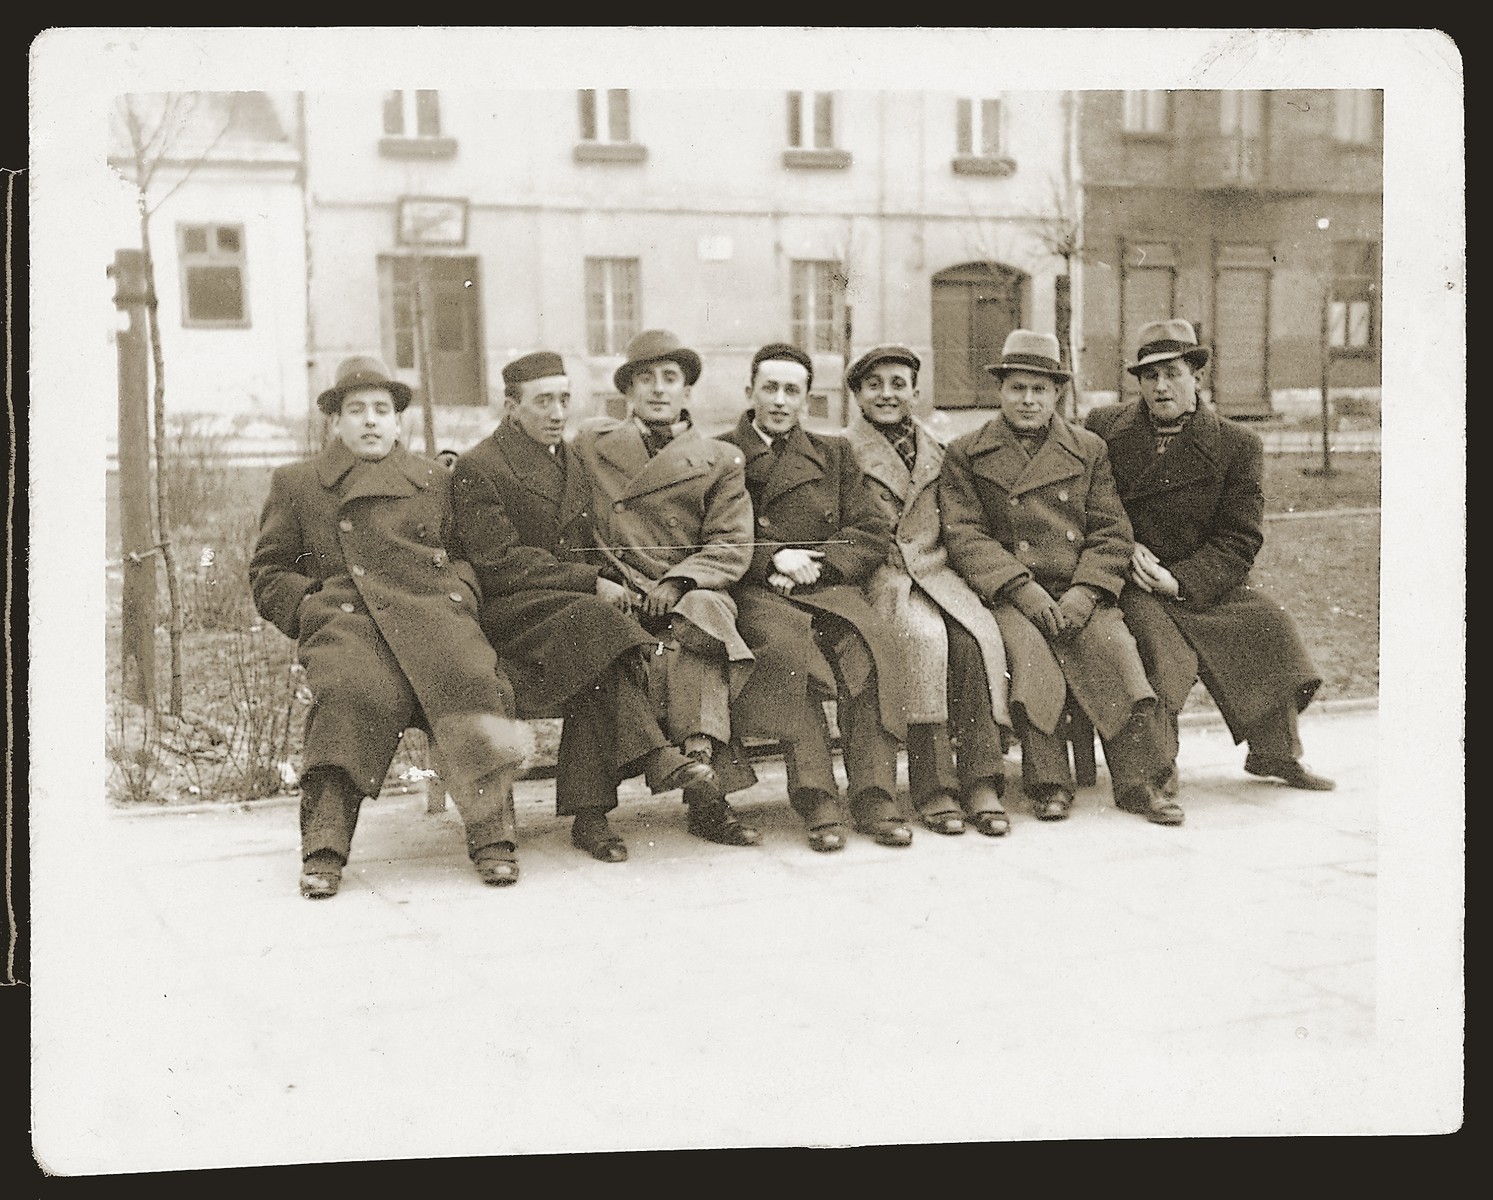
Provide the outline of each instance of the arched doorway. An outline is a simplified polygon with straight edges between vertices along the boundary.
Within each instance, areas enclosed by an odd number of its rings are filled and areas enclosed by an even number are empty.
[[[1006,337],[1014,328],[1022,327],[1029,276],[1019,270],[996,263],[968,263],[938,272],[932,279],[932,343],[934,359],[934,406],[941,408],[993,407],[999,403],[994,378],[983,369],[986,364],[996,361]]]

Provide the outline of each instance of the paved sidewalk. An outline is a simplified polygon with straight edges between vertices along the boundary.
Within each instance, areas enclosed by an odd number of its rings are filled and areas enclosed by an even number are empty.
[[[1359,708],[1304,717],[1308,762],[1340,782],[1333,794],[1301,793],[1242,774],[1242,752],[1216,724],[1183,729],[1186,825],[1162,829],[1111,807],[1104,770],[1064,825],[1035,822],[1017,796],[1009,838],[940,837],[920,828],[910,849],[886,849],[858,836],[842,854],[812,854],[783,798],[782,763],[768,761],[740,805],[765,831],[760,848],[722,848],[688,837],[677,796],[655,799],[629,784],[617,822],[632,852],[626,865],[597,864],[570,847],[547,781],[519,785],[523,880],[513,889],[483,888],[466,862],[455,811],[429,815],[419,792],[368,803],[340,896],[315,904],[297,896],[297,812],[292,804],[192,815],[108,816],[83,828],[99,868],[88,898],[33,909],[69,932],[69,953],[38,960],[35,1133],[40,1160],[63,1173],[331,1160],[681,1147],[1360,1131],[1376,1037],[1377,711]]]

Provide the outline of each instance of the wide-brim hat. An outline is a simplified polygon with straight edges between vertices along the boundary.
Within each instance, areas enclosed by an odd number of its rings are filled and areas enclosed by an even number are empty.
[[[916,374],[921,368],[920,358],[908,347],[900,345],[886,345],[873,348],[864,353],[850,366],[845,375],[846,386],[852,391],[857,391],[862,381],[875,365],[881,362],[888,361],[900,363],[910,367]]]
[[[1018,329],[1012,331],[1005,340],[999,362],[985,365],[984,369],[999,378],[1009,371],[1023,371],[1047,375],[1061,383],[1071,380],[1071,373],[1062,367],[1059,344],[1056,335],[1029,330]]]
[[[1199,344],[1194,328],[1188,320],[1173,319],[1148,323],[1140,330],[1137,360],[1124,368],[1134,376],[1147,365],[1179,358],[1189,362],[1196,369],[1201,369],[1210,359],[1210,349]]]
[[[693,386],[700,376],[702,368],[701,359],[696,352],[683,346],[675,335],[665,330],[645,330],[634,337],[628,344],[624,352],[625,360],[614,372],[613,382],[617,392],[626,394],[629,390],[633,376],[638,368],[656,361],[673,361],[683,370],[687,386]]]
[[[334,384],[318,395],[316,403],[319,409],[329,415],[335,415],[340,409],[342,398],[347,392],[363,388],[381,388],[390,392],[396,412],[403,412],[411,402],[412,392],[409,386],[391,377],[385,365],[378,359],[366,356],[356,356],[344,360],[337,369]]]

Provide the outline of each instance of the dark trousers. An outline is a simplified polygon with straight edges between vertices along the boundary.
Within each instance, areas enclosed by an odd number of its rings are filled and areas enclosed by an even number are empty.
[[[1248,755],[1263,759],[1298,759],[1304,751],[1299,736],[1298,712],[1294,702],[1289,702],[1252,727],[1247,734]]]
[[[1129,722],[1114,737],[1101,739],[1114,795],[1118,796],[1144,783],[1157,783],[1169,773],[1176,757],[1177,743],[1176,727],[1169,714],[1152,700],[1138,704]],[[1026,716],[1024,709],[1017,705],[1013,709],[1013,718],[1022,748],[1022,769],[1023,789],[1030,796],[1055,787],[1061,788],[1071,794],[1076,791],[1066,740],[1061,732],[1048,734],[1034,726]]]
[[[609,811],[617,806],[617,781],[644,769],[644,761],[671,744],[658,723],[646,689],[628,664],[615,661],[592,687],[579,691],[566,705],[557,758],[556,789],[556,811],[558,816],[573,816],[586,811]]]
[[[947,695],[949,720],[946,724],[932,723],[908,726],[906,743],[910,794],[915,805],[921,806],[941,793],[956,793],[980,781],[990,781],[1003,788],[1003,754],[999,728],[994,719],[983,656],[977,641],[958,622],[945,618],[948,648]]]

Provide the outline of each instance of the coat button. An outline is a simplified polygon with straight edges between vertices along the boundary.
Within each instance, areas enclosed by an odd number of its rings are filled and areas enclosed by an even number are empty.
[[[1068,492],[1065,490],[1059,490],[1058,497],[1059,501],[1066,502],[1069,498]]]
[[[359,565],[352,565],[351,571],[354,576],[361,577],[366,574],[366,570]]]
[[[626,507],[625,503],[621,501],[618,501],[613,504],[614,511],[619,513],[624,512]]]
[[[339,529],[344,532],[351,532],[353,529],[353,524],[349,519],[344,519],[339,522]]]
[[[671,527],[678,527],[679,521],[677,517],[672,516],[668,518],[668,525]]]
[[[351,603],[345,602],[340,605],[341,610],[346,613],[353,613],[355,610],[355,606]]]
[[[1077,535],[1075,530],[1070,529],[1065,532],[1066,539],[1071,542],[1076,540]]]
[[[764,516],[759,518],[758,522],[759,526],[766,528],[771,526],[771,521],[769,517]]]
[[[432,564],[437,567],[440,567],[444,565],[446,560],[443,552],[437,552],[432,558]]]
[[[1030,548],[1029,544],[1026,540],[1022,540],[1017,542],[1017,550],[1020,552],[1027,552]]]
[[[1020,504],[1020,500],[1018,496],[1012,495],[1009,499],[1009,504],[1012,506],[1017,506]]]
[[[417,536],[423,538],[428,535],[428,526],[424,524],[417,525],[416,532]]]
[[[461,602],[464,598],[460,592],[454,592],[449,593],[449,598],[456,602]]]

